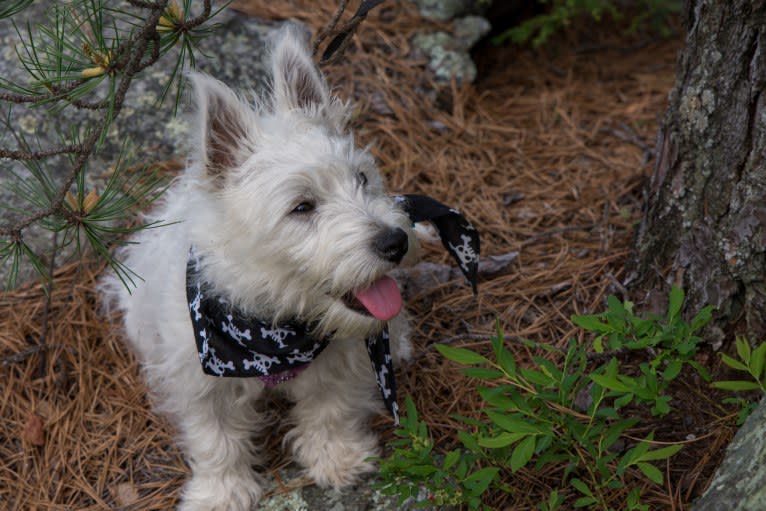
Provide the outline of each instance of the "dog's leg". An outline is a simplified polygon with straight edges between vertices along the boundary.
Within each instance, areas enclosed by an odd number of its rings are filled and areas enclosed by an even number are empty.
[[[184,489],[179,511],[250,511],[262,496],[262,489],[251,466],[257,461],[252,442],[253,432],[264,426],[264,419],[254,406],[254,401],[261,389],[261,383],[254,380],[217,379],[207,384],[206,393],[175,405],[185,410],[179,416],[178,424],[192,474]],[[200,375],[196,378],[211,379]]]
[[[377,438],[368,429],[367,421],[370,415],[381,410],[382,404],[377,397],[377,389],[363,341],[333,341],[317,359],[301,375],[286,386],[295,403],[291,418],[296,426],[285,436],[285,441],[290,443],[295,459],[306,468],[307,475],[313,478],[319,486],[339,488],[353,483],[360,474],[371,471],[375,468],[367,459],[378,454]]]

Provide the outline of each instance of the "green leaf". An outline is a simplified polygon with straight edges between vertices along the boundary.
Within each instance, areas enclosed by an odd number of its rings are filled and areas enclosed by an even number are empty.
[[[596,353],[603,353],[604,349],[603,344],[603,339],[604,335],[603,334],[596,337],[593,342],[593,348]]]
[[[684,294],[683,289],[679,287],[674,285],[671,290],[669,295],[668,316],[668,322],[671,323],[673,322],[680,312],[683,305],[684,298]]]
[[[574,508],[579,508],[592,506],[592,505],[597,503],[599,501],[594,497],[581,497],[576,500],[574,504]]]
[[[588,486],[584,482],[577,478],[573,478],[570,482],[571,485],[581,493],[587,496],[593,496],[592,492]]]
[[[560,496],[557,489],[553,489],[549,494],[547,501],[543,503],[538,504],[538,508],[545,511],[554,511],[560,507],[564,500],[563,496]]]
[[[612,327],[602,321],[602,315],[571,315],[571,321],[577,326],[585,330],[598,333],[609,333],[615,331]]]
[[[766,341],[753,351],[751,357],[751,369],[753,376],[759,379],[766,375],[763,374],[764,367],[766,366]]]
[[[505,389],[502,387],[497,387],[487,388],[478,388],[478,393],[486,402],[495,407],[508,411],[513,410],[517,408],[514,401],[505,395]]]
[[[675,454],[683,448],[683,445],[673,445],[646,452],[638,458],[634,461],[639,462],[661,460],[669,458]]]
[[[403,468],[403,471],[408,474],[415,476],[427,476],[432,474],[438,470],[437,468],[432,465],[415,465]]]
[[[554,379],[540,372],[525,368],[521,368],[520,372],[523,378],[535,384],[543,386],[548,386],[556,382]]]
[[[663,372],[663,378],[666,380],[672,380],[676,378],[680,372],[683,366],[683,361],[676,359],[674,359],[669,362],[667,366]]]
[[[706,382],[710,382],[711,378],[712,378],[710,372],[704,367],[695,361],[694,360],[690,360],[686,362],[693,367],[700,375]]]
[[[498,413],[487,409],[485,412],[490,418],[495,425],[511,433],[540,434],[547,432],[534,424],[531,424],[522,419],[515,417]]]
[[[593,374],[589,377],[596,383],[607,389],[616,391],[621,392],[632,392],[633,389],[629,387],[620,381],[615,377],[604,375]]]
[[[581,497],[576,500],[573,507],[578,508],[587,507],[597,503],[598,502],[596,498],[594,497]]]
[[[464,446],[471,451],[475,452],[481,450],[476,438],[469,433],[463,430],[458,430],[458,437]]]
[[[516,366],[516,362],[512,353],[508,349],[503,348],[498,355],[497,360],[502,369],[507,372],[510,377],[515,377],[517,371]]]
[[[505,447],[530,434],[526,433],[516,433],[504,432],[495,437],[480,437],[478,440],[479,445],[483,447],[492,448],[492,449]]]
[[[405,401],[406,414],[406,419],[411,423],[415,423],[418,421],[418,417],[417,410],[411,396],[407,394]]]
[[[660,396],[655,399],[655,404],[652,410],[653,415],[665,415],[670,412],[670,405],[669,407],[670,396]]]
[[[464,486],[469,489],[472,495],[481,495],[496,477],[500,469],[496,467],[485,467],[473,473],[463,481]]]
[[[442,467],[444,470],[448,470],[457,463],[460,457],[460,451],[456,450],[453,450],[446,455],[444,459]]]
[[[624,395],[618,398],[614,401],[614,406],[617,408],[621,408],[628,405],[633,399],[635,394],[631,393],[625,393]]]
[[[533,359],[545,376],[554,380],[558,381],[562,379],[562,371],[551,361],[541,357],[533,357]]]
[[[504,376],[503,372],[495,369],[478,367],[470,367],[462,370],[463,374],[469,377],[482,380],[492,380],[500,378]]]
[[[697,331],[706,325],[712,318],[712,314],[713,306],[707,306],[702,308],[699,313],[693,318],[691,324],[690,329],[692,333]]]
[[[444,357],[452,361],[465,365],[473,365],[489,363],[490,361],[485,357],[468,349],[460,348],[455,348],[442,344],[436,344],[435,347]]]
[[[737,391],[742,391],[757,390],[761,388],[760,385],[754,382],[737,380],[738,381],[717,381],[710,384],[715,388],[726,390]]]
[[[603,439],[603,443],[606,448],[611,447],[620,437],[624,432],[633,426],[638,422],[638,419],[626,419],[614,423],[604,432]]]
[[[510,467],[513,472],[515,472],[526,465],[532,457],[534,455],[536,438],[530,435],[523,439],[514,449],[511,455]]]
[[[639,462],[637,465],[639,469],[646,477],[652,481],[657,484],[662,484],[663,480],[663,475],[661,471],[656,467],[652,464],[643,462]]]
[[[616,316],[621,317],[625,316],[625,309],[622,303],[613,295],[607,295],[607,306],[608,312]]]
[[[738,355],[742,361],[749,365],[751,358],[751,348],[749,343],[746,339],[738,336],[735,340],[735,344]]]
[[[744,364],[729,356],[723,353],[720,353],[722,360],[726,365],[730,367],[738,370],[748,372],[748,367]]]

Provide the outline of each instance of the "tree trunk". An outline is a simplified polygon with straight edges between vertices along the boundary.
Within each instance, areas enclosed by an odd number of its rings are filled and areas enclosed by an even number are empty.
[[[708,303],[716,307],[715,320],[707,336],[712,341],[722,341],[724,331],[747,333],[752,341],[766,340],[766,163],[766,96],[761,93],[766,80],[766,0],[687,0],[686,11],[687,44],[680,57],[676,84],[669,98],[669,107],[658,136],[657,161],[647,192],[647,206],[637,234],[634,256],[629,264],[631,289],[646,292],[645,301],[657,305],[658,296],[666,296],[667,284],[681,282],[687,294],[687,310],[693,313]]]

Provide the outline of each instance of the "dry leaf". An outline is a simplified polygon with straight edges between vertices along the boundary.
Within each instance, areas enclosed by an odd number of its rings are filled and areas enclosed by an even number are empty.
[[[24,428],[23,435],[23,440],[35,446],[43,446],[45,442],[45,438],[42,418],[38,415],[34,413],[30,413],[27,418]]]
[[[119,484],[113,488],[113,493],[116,503],[121,507],[127,507],[139,500],[139,495],[133,483],[129,482],[125,482]]]

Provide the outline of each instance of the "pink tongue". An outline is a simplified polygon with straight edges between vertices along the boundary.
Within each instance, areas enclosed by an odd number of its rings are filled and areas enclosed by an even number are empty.
[[[384,276],[372,284],[369,288],[361,290],[355,292],[354,295],[375,318],[385,321],[389,320],[394,317],[400,312],[402,305],[402,299],[396,282],[388,276]]]

